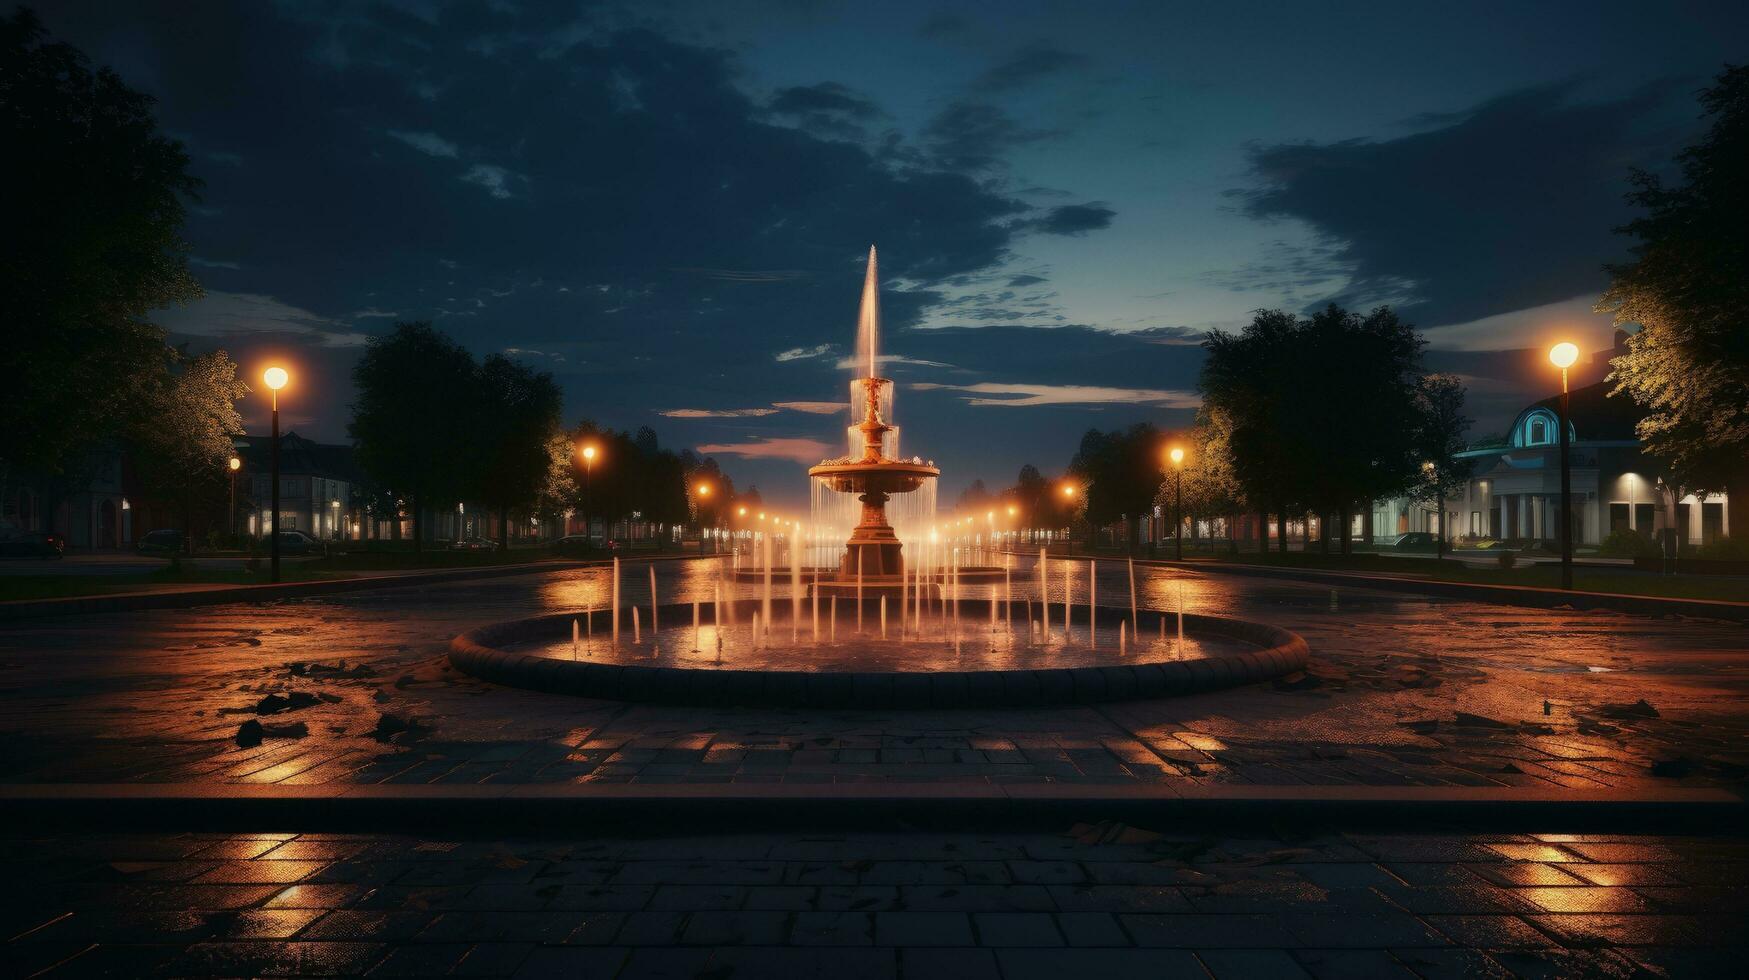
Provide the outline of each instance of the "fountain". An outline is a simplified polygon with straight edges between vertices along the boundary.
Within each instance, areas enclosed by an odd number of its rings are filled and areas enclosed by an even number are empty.
[[[970,520],[940,521],[933,510],[939,470],[932,461],[900,457],[892,381],[879,375],[878,258],[871,246],[864,280],[851,390],[848,453],[807,470],[813,493],[812,527],[774,519],[756,536],[757,560],[710,559],[702,575],[663,590],[677,602],[661,605],[654,565],[649,569],[648,624],[637,598],[621,607],[621,560],[612,560],[609,609],[574,610],[481,627],[453,638],[449,659],[465,673],[503,684],[628,701],[898,708],[1043,705],[1172,695],[1254,682],[1304,668],[1309,652],[1301,637],[1272,625],[1185,611],[1181,582],[1175,610],[1141,607],[1132,563],[1127,566],[1127,604],[1099,607],[1098,564],[1039,555],[1036,576],[1014,576],[1010,557],[1000,565],[973,564],[992,544],[965,531]],[[834,561],[809,561],[803,542],[819,543],[826,528],[850,531]],[[604,651],[591,642],[597,615],[612,641]],[[1075,581],[1085,563],[1084,627]],[[619,629],[623,609],[632,619],[629,646]],[[840,601],[853,604],[840,631]],[[1053,606],[1061,602],[1060,623],[1053,627]]]
[[[851,533],[837,573],[815,576],[815,588],[828,594],[884,597],[902,592],[905,572],[901,540],[886,516],[886,506],[892,495],[913,493],[940,475],[933,464],[891,458],[885,451],[889,435],[897,428],[882,419],[882,394],[893,382],[878,376],[878,283],[876,250],[871,246],[866,271],[859,324],[859,339],[867,374],[856,379],[852,386],[862,388],[862,421],[852,427],[855,452],[843,458],[825,461],[809,470],[809,477],[834,493],[852,494],[861,505],[859,518]]]

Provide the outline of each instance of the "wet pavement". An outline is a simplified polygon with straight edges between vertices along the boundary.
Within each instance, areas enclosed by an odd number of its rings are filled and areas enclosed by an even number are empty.
[[[1266,621],[1301,633],[1313,648],[1310,672],[1269,684],[1175,699],[1051,709],[881,712],[679,708],[613,703],[497,687],[453,673],[443,658],[450,636],[487,622],[605,605],[608,573],[587,569],[247,605],[22,621],[0,626],[0,780],[11,782],[644,782],[1030,781],[1573,787],[1742,786],[1749,764],[1749,630],[1740,624],[1610,613],[1527,609],[1151,568],[1137,570],[1139,605],[1145,610],[1200,612]],[[719,577],[711,561],[658,564],[661,602],[709,601]],[[1116,562],[1101,565],[1099,594],[1108,605],[1127,600],[1128,584]],[[625,601],[648,602],[645,567],[631,563],[625,577]],[[1085,603],[1085,572],[1069,578]]]
[[[1737,975],[1749,944],[1749,844],[1715,838],[1572,835],[1313,834],[1280,839],[1164,834],[1099,822],[1052,833],[780,833],[649,839],[600,838],[488,841],[313,834],[42,836],[4,839],[0,871],[10,886],[0,900],[8,976],[440,976],[953,978],[1162,977],[1693,977]]]

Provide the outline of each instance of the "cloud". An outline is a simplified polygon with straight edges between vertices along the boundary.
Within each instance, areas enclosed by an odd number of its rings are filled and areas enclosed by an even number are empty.
[[[970,406],[1030,407],[1052,405],[1118,404],[1151,405],[1182,409],[1193,409],[1201,406],[1201,397],[1195,391],[1138,389],[1083,385],[1011,384],[983,382],[970,385],[953,385],[926,383],[916,383],[910,386],[917,390],[946,390],[964,392],[977,396],[962,399]]]
[[[219,268],[233,270],[241,270],[241,265],[235,261],[215,260],[210,260],[195,256],[191,256],[188,261],[190,265],[208,268]]]
[[[1353,139],[1335,142],[1258,145],[1249,150],[1254,186],[1232,193],[1245,213],[1260,220],[1292,219],[1310,226],[1331,259],[1350,274],[1345,287],[1317,298],[1359,305],[1374,296],[1414,300],[1415,308],[1405,311],[1424,325],[1467,321],[1598,291],[1606,283],[1600,264],[1624,253],[1625,241],[1611,232],[1627,215],[1623,199],[1630,165],[1660,163],[1672,139],[1671,85],[1652,85],[1612,101],[1577,103],[1571,83],[1517,90],[1450,116],[1423,120],[1436,127],[1389,140]]]
[[[696,447],[697,452],[704,455],[723,455],[754,459],[788,460],[807,465],[815,464],[828,457],[834,450],[834,446],[816,440],[801,438],[763,438],[751,442],[702,444]]]
[[[513,196],[510,187],[512,181],[526,182],[526,178],[499,166],[487,164],[475,164],[460,179],[465,182],[476,184],[486,189],[493,198],[507,199]]]
[[[1079,236],[1088,232],[1109,227],[1116,212],[1100,201],[1087,204],[1065,205],[1052,208],[1041,217],[1021,222],[1024,226],[1045,234],[1069,236]]]
[[[657,414],[668,418],[685,419],[729,418],[762,417],[777,414],[778,408],[759,408],[712,410],[705,409],[676,409],[658,410]]]
[[[386,311],[379,309],[373,306],[352,312],[351,317],[355,319],[363,319],[378,318],[391,319],[396,317],[400,314],[394,311]]]
[[[790,87],[778,90],[767,103],[767,109],[774,116],[788,120],[799,128],[824,138],[841,139],[860,139],[866,136],[868,126],[888,116],[877,104],[846,86],[832,82],[822,82],[814,85]]]
[[[834,414],[847,411],[848,402],[812,401],[785,401],[772,403],[775,408],[811,414]]]
[[[1585,350],[1608,348],[1612,342],[1615,326],[1612,315],[1593,312],[1596,295],[1587,294],[1540,306],[1498,314],[1463,323],[1444,325],[1422,331],[1430,350],[1459,351],[1491,351],[1527,348],[1545,348],[1558,338],[1575,340]]]
[[[882,365],[903,365],[938,368],[954,368],[953,364],[894,354],[878,354],[877,361]],[[839,360],[834,366],[840,370],[854,370],[866,366],[866,359],[853,356]]]
[[[826,355],[832,348],[833,344],[821,344],[808,348],[793,348],[777,353],[774,358],[778,362],[786,362],[811,359]]]
[[[361,346],[369,340],[368,335],[349,330],[334,320],[261,294],[209,291],[204,297],[186,306],[162,311],[155,318],[168,331],[187,335],[223,338],[239,338],[254,335],[285,335],[306,337],[325,346],[336,347]]]
[[[950,104],[927,122],[922,130],[921,139],[927,153],[935,165],[953,170],[984,171],[1001,167],[1009,153],[1018,147],[1058,136],[1060,132],[1023,126],[1002,109],[986,103],[961,101]]]
[[[1004,92],[1022,87],[1039,80],[1087,65],[1090,60],[1085,56],[1042,44],[1034,44],[1021,49],[981,74],[972,84],[973,89],[989,93]]]
[[[1024,274],[1015,276],[1009,279],[1007,285],[1011,288],[1021,288],[1046,282],[1046,278],[1040,276],[1028,274]]]
[[[388,130],[386,134],[421,152],[434,157],[455,158],[459,149],[456,144],[430,132],[416,132],[401,130]]]

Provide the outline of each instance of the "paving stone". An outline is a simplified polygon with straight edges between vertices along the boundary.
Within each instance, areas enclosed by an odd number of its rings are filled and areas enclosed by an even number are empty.
[[[1209,949],[1197,951],[1196,955],[1216,980],[1248,980],[1248,978],[1269,977],[1275,980],[1291,980],[1310,976],[1293,957],[1283,950],[1265,949]]]
[[[884,946],[970,946],[975,944],[969,916],[961,912],[884,911],[875,913],[875,943]]]
[[[1056,980],[1068,976],[1094,976],[1116,980],[1205,980],[1208,974],[1193,953],[1182,950],[1109,949],[1075,950],[1047,949],[1002,949],[996,951],[1004,980]]]

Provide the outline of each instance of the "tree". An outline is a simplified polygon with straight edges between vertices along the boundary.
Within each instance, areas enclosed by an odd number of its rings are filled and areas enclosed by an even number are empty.
[[[1208,354],[1200,381],[1206,405],[1227,419],[1233,474],[1243,495],[1262,510],[1274,504],[1281,522],[1280,548],[1286,551],[1285,518],[1290,510],[1312,509],[1323,515],[1337,514],[1345,530],[1355,503],[1398,492],[1408,487],[1418,468],[1415,421],[1422,340],[1386,306],[1362,316],[1331,305],[1304,319],[1282,311],[1260,311],[1238,336],[1217,331],[1204,343]]]
[[[67,44],[48,41],[34,13],[21,10],[0,20],[0,143],[13,149],[0,155],[0,185],[6,186],[6,235],[0,235],[0,310],[5,311],[7,339],[0,350],[0,498],[13,467],[58,473],[66,462],[117,431],[161,381],[165,352],[163,331],[145,321],[148,311],[197,298],[201,292],[187,269],[187,245],[180,237],[185,198],[199,189],[182,146],[157,131],[150,97],[129,88],[108,68],[93,70],[84,55]]]
[[[1180,475],[1183,513],[1193,519],[1226,515],[1230,534],[1232,530],[1231,516],[1240,508],[1240,492],[1234,475],[1227,443],[1229,434],[1219,412],[1206,408],[1199,410],[1195,424],[1185,433],[1181,442],[1186,455]],[[1169,466],[1154,503],[1170,513],[1177,499],[1175,477]]]
[[[1093,529],[1122,519],[1126,524],[1127,547],[1133,554],[1139,545],[1139,518],[1151,509],[1162,478],[1161,436],[1156,428],[1146,423],[1138,423],[1127,430],[1107,432],[1089,430],[1083,437],[1078,451],[1070,464],[1070,470],[1086,484],[1086,518]]]
[[[561,424],[562,395],[550,374],[537,372],[494,353],[481,364],[475,387],[475,434],[468,459],[472,471],[471,490],[479,502],[495,510],[500,516],[500,546],[508,549],[510,513],[513,508],[534,511],[551,468],[548,443]]]
[[[1051,499],[1051,486],[1035,465],[1029,463],[1022,466],[1017,475],[1016,483],[1011,492],[1012,497],[1021,514],[1021,518],[1030,529],[1053,527],[1054,503]]]
[[[168,502],[181,514],[185,548],[191,549],[198,519],[226,507],[230,475],[227,464],[234,451],[233,438],[243,434],[242,420],[234,404],[250,390],[237,376],[237,367],[223,350],[190,357],[180,351],[172,352],[173,360],[144,395],[143,410],[130,421],[126,436],[136,474],[150,497]]]
[[[424,510],[431,504],[456,501],[467,487],[467,471],[458,457],[457,438],[475,430],[470,411],[475,403],[476,364],[468,352],[424,322],[397,323],[391,335],[372,338],[352,374],[358,397],[349,431],[357,447],[358,462],[371,479],[408,500],[414,513],[414,551],[421,550],[424,539]],[[474,452],[479,448],[464,446],[459,452]]]
[[[1457,458],[1457,454],[1465,449],[1464,436],[1472,421],[1463,415],[1465,388],[1456,376],[1432,373],[1420,381],[1417,400],[1417,444],[1423,459],[1423,468],[1409,492],[1414,499],[1435,502],[1438,515],[1438,540],[1435,557],[1443,558],[1448,536],[1445,501],[1464,492],[1474,468],[1473,460]]]
[[[1632,262],[1607,267],[1613,279],[1597,308],[1624,324],[1639,324],[1641,329],[1629,338],[1626,353],[1612,360],[1613,396],[1629,398],[1651,410],[1636,429],[1647,450],[1667,464],[1676,483],[1696,492],[1724,491],[1728,496],[1730,528],[1749,528],[1749,181],[1749,66],[1727,67],[1699,98],[1712,123],[1705,137],[1678,156],[1683,183],[1668,188],[1655,174],[1634,170],[1629,200],[1645,212],[1620,230],[1635,240]]]

